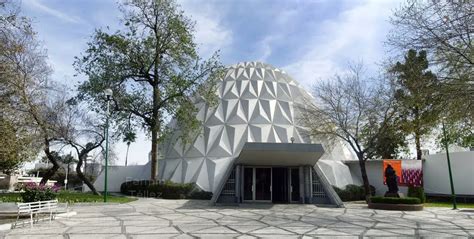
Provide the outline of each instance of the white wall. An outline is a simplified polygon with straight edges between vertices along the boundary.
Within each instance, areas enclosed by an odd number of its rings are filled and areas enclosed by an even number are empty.
[[[436,154],[428,155],[426,160],[423,161],[423,180],[425,193],[432,194],[451,194],[447,162],[445,153]],[[457,195],[467,195],[474,196],[474,151],[466,151],[464,152],[458,152],[450,153],[450,157],[455,191]],[[380,160],[366,161],[366,168],[370,184],[376,188],[376,195],[382,195],[388,190],[387,186],[383,184],[383,161]],[[359,179],[360,183],[355,184],[362,184],[360,169],[357,161],[345,162],[349,166],[351,175]],[[399,186],[399,191],[402,193],[407,194],[407,187],[403,186]]]
[[[440,153],[438,154],[428,155],[426,160],[423,162],[424,188],[426,193],[437,194],[451,194],[446,153]],[[454,184],[455,193],[461,195],[474,195],[474,151],[466,151],[464,152],[458,152],[450,153],[450,158]]]
[[[141,180],[150,179],[149,174],[150,168],[145,165],[134,165],[130,166],[109,166],[108,171],[108,192],[120,192],[120,187],[123,182],[135,180]],[[99,175],[96,180],[93,184],[97,191],[104,191],[104,183],[105,175],[103,170]],[[90,191],[88,187],[84,184],[84,191]]]
[[[388,189],[387,185],[383,184],[383,160],[375,160],[371,161],[366,161],[366,169],[370,185],[374,186],[376,190],[376,195],[384,195]],[[359,179],[360,185],[362,184],[362,179],[359,164],[357,160],[353,162],[346,162],[350,169],[351,174]],[[405,186],[399,186],[399,192],[407,195],[408,188]]]

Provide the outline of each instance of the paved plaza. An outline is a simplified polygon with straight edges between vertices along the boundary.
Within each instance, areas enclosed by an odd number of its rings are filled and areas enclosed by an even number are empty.
[[[453,211],[447,208],[428,208],[420,212],[410,212],[371,210],[360,204],[349,204],[344,208],[322,208],[311,205],[242,205],[238,207],[209,206],[207,201],[187,200],[140,199],[126,204],[92,205],[73,206],[73,210],[77,212],[75,216],[68,218],[61,218],[51,222],[41,222],[32,228],[26,226],[3,232],[2,236],[6,238],[86,238],[90,239],[109,238],[277,238],[345,237],[349,238],[366,237],[474,237],[474,211],[464,210]]]

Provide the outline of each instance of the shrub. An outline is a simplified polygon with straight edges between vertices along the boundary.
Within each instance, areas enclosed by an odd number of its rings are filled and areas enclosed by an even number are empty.
[[[56,185],[52,186],[47,186],[43,184],[37,184],[33,182],[29,182],[22,185],[22,190],[21,195],[23,202],[29,202],[44,201],[56,199],[60,186]]]
[[[424,188],[422,187],[409,186],[408,191],[408,197],[412,197],[419,198],[422,204],[426,202],[426,197],[424,192]]]
[[[154,184],[154,182],[150,180],[143,180],[139,181],[127,181],[121,184],[120,190],[122,194],[135,196],[138,194],[145,195],[145,192],[149,190],[148,189],[150,185]]]
[[[345,189],[341,189],[336,187],[333,187],[336,192],[343,202],[344,201],[352,201],[365,200],[365,190],[363,186],[361,186],[349,184],[350,185],[346,185]],[[371,191],[371,195],[374,196],[375,194],[375,187],[371,185],[370,184]]]
[[[398,198],[394,197],[388,197],[376,196],[372,196],[370,199],[371,203],[376,203],[395,204],[420,204],[421,202],[419,198],[411,197]]]
[[[158,184],[161,186],[161,197],[165,199],[185,199],[189,195],[191,191],[194,187],[194,184],[190,183],[186,184],[175,183],[170,181],[167,181],[162,184]]]
[[[193,191],[188,197],[188,199],[195,199],[206,200],[210,200],[212,198],[213,194],[212,192],[202,191],[198,190],[200,191]]]
[[[191,183],[184,184],[171,182],[172,181],[160,182],[155,182],[148,180],[144,180],[140,181],[129,181],[121,184],[121,193],[128,195],[144,197],[161,197],[165,199],[184,199],[188,197],[195,186]]]

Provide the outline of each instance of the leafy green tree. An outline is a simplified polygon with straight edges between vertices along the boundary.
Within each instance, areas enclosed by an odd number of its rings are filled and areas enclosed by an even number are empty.
[[[446,135],[443,134],[442,129],[438,136],[438,145],[441,149],[445,147],[445,143],[447,140],[448,145],[454,144],[462,147],[469,148],[474,148],[474,127],[473,122],[467,119],[464,121],[454,120],[450,120],[446,117],[444,124]]]
[[[31,138],[27,132],[23,132],[21,128],[15,127],[11,121],[0,115],[0,171],[9,175],[17,169],[25,162],[30,160],[33,154],[30,149],[31,145]]]
[[[418,52],[410,49],[404,59],[404,63],[398,62],[388,70],[395,75],[395,95],[397,110],[399,114],[401,127],[405,132],[414,136],[416,151],[416,158],[420,161],[422,156],[421,147],[421,143],[423,136],[427,135],[437,124],[440,116],[439,97],[439,80],[429,69],[429,64],[426,51],[422,51]]]
[[[101,30],[96,30],[83,55],[77,58],[75,65],[78,72],[87,75],[89,79],[79,86],[80,98],[95,101],[104,109],[104,102],[103,91],[107,88],[111,88],[114,94],[112,108],[114,112],[113,116],[117,125],[130,117],[135,122],[145,128],[151,134],[151,179],[155,180],[157,172],[158,143],[166,134],[167,130],[166,126],[170,119],[175,119],[182,129],[182,136],[184,140],[199,127],[199,123],[195,117],[196,109],[192,99],[203,99],[209,102],[216,102],[215,87],[216,79],[221,77],[223,70],[216,53],[207,61],[202,61],[197,52],[197,48],[193,38],[194,23],[186,17],[173,0],[155,0],[151,1],[129,0],[120,6],[123,14],[123,29],[112,33]]]
[[[381,157],[383,159],[391,159],[396,158],[405,150],[407,146],[406,141],[406,133],[402,131],[397,123],[392,120],[392,122],[388,121],[380,134],[378,134],[374,141],[370,141],[374,144],[368,147],[374,148],[374,152],[377,157]],[[375,128],[383,128],[380,125]]]

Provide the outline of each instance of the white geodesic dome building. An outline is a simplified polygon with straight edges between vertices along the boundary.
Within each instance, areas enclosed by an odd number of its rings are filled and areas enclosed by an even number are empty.
[[[329,146],[308,136],[307,132],[298,119],[298,112],[304,104],[312,101],[312,97],[294,80],[283,71],[270,65],[258,62],[244,62],[229,67],[224,78],[218,82],[218,105],[210,108],[204,101],[196,100],[196,105],[198,109],[197,118],[203,123],[201,131],[189,144],[183,145],[179,139],[179,128],[176,134],[165,140],[166,144],[160,145],[159,176],[160,180],[169,180],[182,183],[194,182],[202,189],[216,193],[222,186],[226,174],[236,161],[246,143],[301,144],[322,144],[325,151],[317,164],[331,184],[340,187],[350,183],[354,183],[348,167],[340,161],[353,159],[352,153],[342,144],[338,144]],[[143,175],[127,175],[131,178],[149,178],[149,165],[144,165]],[[95,185],[100,186],[100,176]],[[120,186],[124,180],[117,179]],[[123,171],[119,178],[126,176]],[[294,160],[288,157],[287,161]]]

